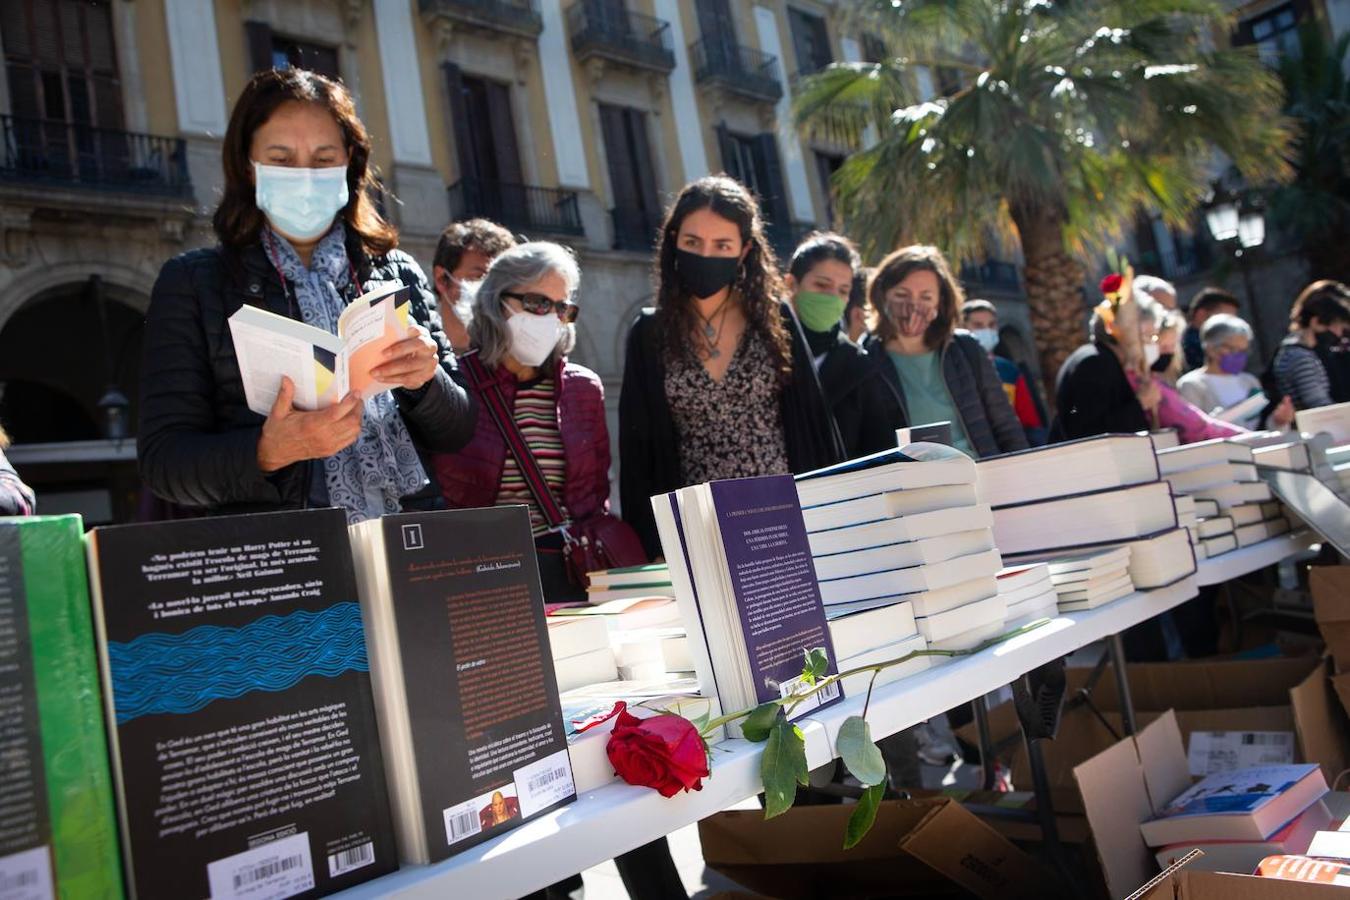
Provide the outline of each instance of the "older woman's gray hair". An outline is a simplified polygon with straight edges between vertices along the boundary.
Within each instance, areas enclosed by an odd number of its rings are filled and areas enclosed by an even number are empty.
[[[1253,335],[1252,329],[1242,318],[1229,314],[1214,314],[1207,319],[1201,329],[1201,341],[1206,349],[1212,349],[1221,346],[1233,337],[1242,337],[1251,342]]]
[[[1147,293],[1136,288],[1133,294],[1134,299],[1139,311],[1139,318],[1140,326],[1149,323],[1162,324],[1168,310],[1161,304],[1156,301]],[[1109,337],[1105,321],[1098,311],[1094,309],[1089,324],[1090,334],[1093,340],[1099,341]]]
[[[473,300],[473,318],[468,330],[471,344],[478,349],[481,360],[489,366],[497,366],[509,351],[509,334],[505,326],[508,311],[501,296],[502,292],[512,292],[534,283],[551,273],[561,276],[566,287],[566,299],[572,299],[578,287],[580,275],[578,264],[571,250],[556,243],[537,241],[521,244],[502,253],[493,260],[485,276],[477,286]],[[559,357],[568,355],[575,346],[575,325],[570,323],[562,326],[558,343],[551,354],[539,368],[547,370],[553,366]]]
[[[1175,306],[1177,295],[1176,288],[1172,283],[1160,277],[1151,275],[1137,275],[1134,279],[1133,284],[1136,290],[1145,292],[1152,298],[1165,306],[1169,305],[1158,295],[1164,295],[1171,298],[1171,305]]]

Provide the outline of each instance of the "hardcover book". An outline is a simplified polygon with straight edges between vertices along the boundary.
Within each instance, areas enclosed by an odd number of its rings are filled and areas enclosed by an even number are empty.
[[[441,860],[575,799],[575,790],[544,612],[544,601],[526,506],[391,515],[351,526],[363,607],[370,639],[372,671],[397,833],[403,859],[417,864]],[[608,646],[599,652],[610,679],[618,673]]]
[[[71,515],[0,520],[0,671],[0,823],[0,897],[21,899],[58,897],[121,897],[122,885],[106,735],[98,689],[98,675],[85,570],[80,517]]]
[[[395,870],[397,862],[363,631],[344,513],[327,509],[96,528],[86,541],[128,883],[138,899],[316,897]]]

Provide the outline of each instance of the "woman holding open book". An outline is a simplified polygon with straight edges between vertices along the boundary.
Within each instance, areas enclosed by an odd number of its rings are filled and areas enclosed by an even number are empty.
[[[212,220],[220,245],[183,254],[165,263],[153,290],[145,330],[138,463],[151,491],[172,503],[220,512],[320,506],[341,506],[353,522],[405,509],[439,504],[439,491],[429,481],[419,453],[456,450],[471,436],[475,408],[461,383],[425,276],[410,256],[396,249],[397,234],[371,204],[370,140],[343,85],[310,71],[291,68],[255,74],[238,99],[223,141],[224,193]],[[408,329],[386,347],[369,373],[376,382],[395,386],[364,397],[353,391],[332,405],[309,412],[293,407],[297,384],[275,373],[249,371],[252,390],[277,391],[269,415],[251,411],[228,320],[246,304],[335,335],[342,311],[379,283],[404,285],[410,292]]]
[[[755,200],[741,184],[725,176],[707,176],[684,187],[662,227],[657,260],[657,307],[641,312],[629,332],[620,402],[620,486],[624,516],[635,528],[652,558],[662,554],[650,504],[651,496],[712,480],[806,471],[842,461],[844,452],[816,376],[811,352],[789,305],[781,300],[783,288]]]
[[[935,247],[915,245],[892,252],[875,270],[869,286],[870,301],[880,314],[877,333],[865,341],[866,361],[870,377],[856,384],[850,396],[838,399],[834,408],[841,432],[849,436],[849,455],[861,455],[895,447],[897,428],[950,421],[953,446],[976,458],[1027,448],[1027,439],[987,353],[970,334],[956,331],[964,296],[943,255]]]

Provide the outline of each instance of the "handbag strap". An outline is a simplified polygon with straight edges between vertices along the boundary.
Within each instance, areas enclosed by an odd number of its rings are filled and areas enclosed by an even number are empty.
[[[479,358],[476,349],[459,358],[459,362],[469,374],[479,395],[516,461],[524,479],[549,526],[555,530],[563,529],[569,523],[548,485],[544,475],[519,428],[506,401],[500,385]]]

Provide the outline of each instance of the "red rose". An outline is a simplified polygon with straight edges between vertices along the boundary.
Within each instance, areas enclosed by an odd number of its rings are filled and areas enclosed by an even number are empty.
[[[1124,278],[1119,273],[1110,273],[1102,278],[1099,286],[1102,293],[1108,295],[1114,293],[1120,289]]]
[[[607,754],[618,775],[627,783],[655,788],[665,797],[671,797],[680,791],[701,790],[701,779],[709,775],[705,745],[697,730],[689,720],[675,714],[662,714],[642,719],[620,710],[607,745]]]

